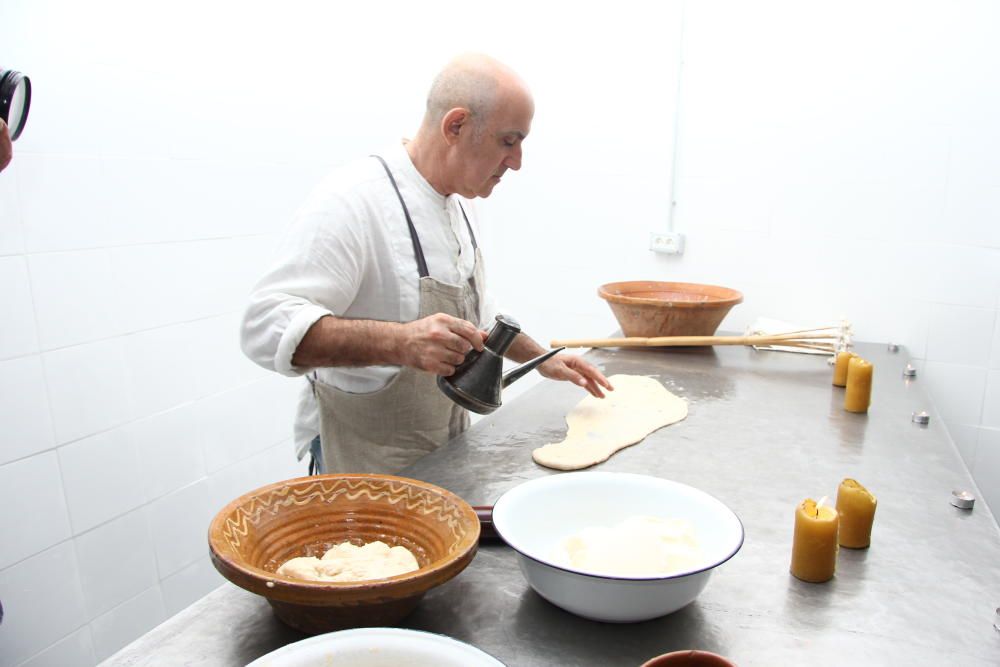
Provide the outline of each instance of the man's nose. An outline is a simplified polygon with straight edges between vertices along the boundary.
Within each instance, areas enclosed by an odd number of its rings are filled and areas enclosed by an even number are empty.
[[[517,171],[521,168],[522,158],[522,148],[518,145],[513,149],[511,154],[504,161],[505,166],[510,169]]]

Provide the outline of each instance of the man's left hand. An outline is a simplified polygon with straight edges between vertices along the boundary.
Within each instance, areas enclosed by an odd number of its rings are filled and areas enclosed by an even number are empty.
[[[538,367],[539,373],[550,379],[568,381],[583,387],[592,395],[599,398],[605,398],[602,388],[613,391],[613,387],[604,375],[594,366],[579,356],[559,354],[553,357]]]

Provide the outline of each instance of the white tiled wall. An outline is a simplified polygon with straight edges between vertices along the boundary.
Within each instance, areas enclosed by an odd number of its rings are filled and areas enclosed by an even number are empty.
[[[123,333],[121,312],[116,296],[119,290],[110,263],[111,252],[106,249],[70,252],[60,252],[30,255],[29,260],[32,293],[34,297],[35,313],[38,323],[40,348],[48,350],[72,346],[107,338]]]
[[[210,590],[218,585],[218,574],[207,555],[202,555],[199,559],[163,579],[160,585],[167,615],[173,615],[204,596],[206,590]]]
[[[1000,19],[1000,7],[984,2],[926,4],[893,19],[889,3],[861,5],[849,2],[819,16],[815,7],[792,2],[773,3],[687,3],[675,218],[676,230],[686,234],[689,250],[683,258],[661,260],[660,276],[693,276],[743,289],[749,296],[723,325],[738,330],[761,314],[804,323],[820,323],[846,314],[853,322],[858,340],[899,341],[918,362],[921,381],[942,414],[961,455],[991,508],[1000,511],[997,423],[1000,397],[996,368],[1000,333],[1000,207],[999,135],[990,119],[1000,113],[1000,92],[977,84],[998,55],[991,29]],[[884,37],[891,22],[899,21],[890,41]]]
[[[146,502],[151,502],[175,490],[188,486],[206,475],[204,448],[208,443],[202,435],[198,416],[201,406],[196,402],[190,402],[149,417],[140,419],[123,427],[127,440],[137,443],[139,478]]]
[[[617,325],[594,291],[601,282],[638,277],[731,284],[747,296],[723,326],[738,329],[759,315],[811,323],[848,315],[860,339],[905,342],[988,504],[1000,508],[1000,134],[1000,93],[991,85],[1000,9],[988,2],[911,4],[903,15],[877,3],[839,3],[835,9],[797,2],[635,3],[624,13],[593,3],[507,2],[508,12],[533,17],[512,27],[497,24],[489,5],[455,13],[433,3],[297,3],[278,11],[199,3],[72,3],[61,0],[5,0],[0,25],[3,64],[32,75],[35,93],[29,125],[0,184],[0,507],[32,509],[0,512],[0,594],[6,614],[0,630],[0,663],[21,667],[92,665],[222,582],[207,558],[204,529],[214,511],[245,490],[304,472],[288,440],[297,383],[260,370],[240,356],[237,330],[243,298],[296,205],[327,168],[378,149],[415,129],[429,75],[447,57],[466,49],[491,51],[520,70],[535,90],[537,110],[522,169],[482,205],[487,265],[499,302],[539,338],[606,336]],[[667,229],[674,181],[674,224],[689,243],[683,258],[648,252],[648,233]],[[565,31],[567,11],[586,29]],[[262,95],[261,81],[283,81]]]
[[[57,443],[66,443],[116,427],[128,421],[133,413],[133,393],[122,341],[118,339],[105,339],[100,341],[51,351],[42,354],[53,424]]]
[[[253,126],[254,135],[213,137],[188,114],[188,128],[177,128],[177,79],[122,57],[134,26],[118,31],[109,7],[92,7],[83,20],[92,36],[76,45],[73,64],[58,56],[77,36],[58,27],[74,7],[56,1],[4,3],[0,25],[3,63],[33,76],[34,96],[28,130],[15,147],[16,159],[0,176],[0,429],[0,595],[5,611],[0,631],[0,664],[15,666],[92,666],[223,582],[207,557],[206,528],[215,511],[235,496],[263,484],[305,473],[305,464],[295,461],[290,435],[297,383],[256,368],[238,350],[238,324],[244,296],[268,260],[276,233],[326,167],[327,155],[278,164],[273,152],[224,149],[269,141],[266,119],[230,125]],[[21,39],[25,25],[35,26],[57,42]],[[257,113],[250,104],[225,112]],[[220,117],[211,130],[221,132],[228,124]],[[100,80],[99,94],[83,82]]]
[[[111,655],[134,638],[148,631],[166,619],[166,611],[159,586],[152,586],[104,614],[94,619],[90,624],[97,659],[102,660]]]
[[[4,397],[0,404],[0,422],[4,436],[4,442],[0,452],[0,465],[46,450],[54,446],[54,435],[41,358],[35,355],[0,361],[0,394]]]
[[[75,543],[84,598],[89,616],[93,618],[102,615],[157,583],[157,563],[153,546],[152,531],[147,508],[139,508],[77,537]]]
[[[4,289],[0,296],[0,307],[4,313],[9,314],[10,322],[18,322],[18,326],[5,326],[0,329],[0,354],[4,358],[16,357],[38,352],[38,341],[27,263],[24,257],[10,257],[0,258],[0,284],[4,285]]]
[[[538,121],[526,148],[525,171],[493,196],[486,210],[494,222],[488,260],[500,299],[539,339],[601,337],[617,326],[594,292],[604,280],[673,279],[724,284],[744,291],[745,302],[733,310],[722,327],[740,331],[759,315],[817,325],[849,317],[859,340],[900,342],[917,362],[921,381],[942,414],[963,459],[992,509],[1000,511],[1000,450],[1000,161],[1000,136],[992,119],[1000,115],[1000,92],[982,84],[1000,53],[991,34],[1000,21],[1000,7],[988,2],[910,4],[902,15],[885,3],[839,3],[833,11],[798,2],[743,3],[685,2],[683,63],[677,112],[678,121],[674,228],[687,236],[683,257],[658,256],[644,251],[649,232],[668,229],[670,161],[651,159],[629,143],[637,136],[655,149],[667,148],[671,127],[638,121],[603,124],[597,138],[581,132],[578,146],[602,145],[592,155],[538,162],[552,128]],[[666,89],[678,83],[666,67],[659,78]],[[625,181],[645,183],[651,174],[659,180],[636,192]],[[604,144],[621,142],[634,150],[604,150]]]
[[[59,448],[59,459],[74,532],[81,533],[108,521],[117,516],[141,506],[145,500],[137,450],[138,443],[127,439],[125,429],[117,428],[81,439]]]
[[[88,618],[81,585],[81,579],[73,542],[65,539],[52,547],[28,557],[0,571],[0,589],[3,593],[4,616],[0,644],[0,653],[8,664],[17,665],[87,625]]]
[[[96,662],[91,633],[89,626],[84,626],[22,664],[25,667],[89,667]]]
[[[55,453],[47,452],[5,465],[0,468],[0,492],[6,509],[0,517],[0,533],[7,537],[0,542],[0,568],[11,566],[27,557],[67,538],[71,535],[69,516],[60,478],[60,469]],[[18,507],[31,507],[31,512],[12,511]]]

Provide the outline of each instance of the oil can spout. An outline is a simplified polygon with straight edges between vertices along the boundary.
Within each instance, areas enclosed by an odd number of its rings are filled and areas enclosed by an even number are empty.
[[[528,373],[533,370],[553,356],[566,348],[564,346],[556,349],[552,350],[513,369],[504,374],[502,380],[502,387],[505,388]]]

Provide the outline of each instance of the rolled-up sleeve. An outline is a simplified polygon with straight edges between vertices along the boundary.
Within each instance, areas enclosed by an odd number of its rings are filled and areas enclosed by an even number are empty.
[[[286,232],[275,262],[252,290],[241,324],[241,346],[244,353],[258,365],[288,376],[303,375],[312,369],[293,366],[292,358],[302,339],[313,324],[323,316],[343,314],[353,301],[358,291],[365,260],[364,229],[348,206],[334,198],[314,203],[298,213]]]

